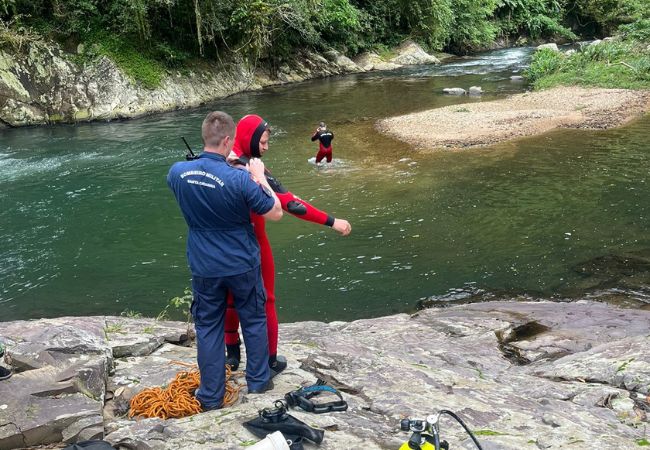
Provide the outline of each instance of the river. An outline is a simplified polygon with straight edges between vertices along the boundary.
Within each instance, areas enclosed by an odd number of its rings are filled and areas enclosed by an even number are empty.
[[[583,291],[585,276],[575,266],[602,256],[647,252],[650,247],[650,117],[610,131],[563,130],[482,149],[422,153],[376,132],[373,125],[379,118],[462,102],[491,100],[527,89],[527,85],[510,81],[529,61],[531,48],[494,51],[433,66],[329,78],[236,95],[200,109],[170,113],[128,121],[0,130],[0,321],[69,315],[119,314],[128,311],[155,316],[191,283],[185,259],[186,227],[164,179],[171,164],[185,155],[182,135],[198,150],[201,120],[209,110],[223,109],[236,118],[255,111],[269,121],[274,130],[265,163],[287,188],[321,208],[352,223],[353,233],[344,239],[329,229],[288,217],[267,226],[276,259],[279,320],[347,320],[413,310],[419,299],[455,300],[483,291],[536,296],[577,296]],[[309,138],[319,120],[326,121],[335,134],[333,167],[320,168],[306,162],[317,150]],[[442,88],[481,85],[485,94],[478,99],[442,95]],[[644,280],[640,287],[623,292],[636,306],[650,302]]]

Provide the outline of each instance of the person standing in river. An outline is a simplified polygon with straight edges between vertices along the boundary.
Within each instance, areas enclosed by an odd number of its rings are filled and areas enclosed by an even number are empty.
[[[318,127],[313,135],[312,134],[311,141],[313,142],[317,140],[319,141],[319,150],[316,156],[315,164],[319,164],[324,157],[329,164],[332,160],[332,141],[334,138],[333,132],[329,130],[324,122],[320,122]]]
[[[269,365],[274,376],[286,369],[287,363],[285,358],[277,355],[278,339],[278,322],[275,304],[275,271],[274,260],[269,240],[265,230],[265,217],[254,213],[251,216],[254,227],[255,235],[260,246],[261,258],[262,277],[267,299],[266,305],[269,351]],[[268,149],[270,130],[267,122],[257,115],[247,115],[238,122],[235,137],[235,142],[229,161],[234,165],[245,165],[252,158],[261,158]],[[279,198],[283,210],[300,219],[322,225],[329,226],[344,236],[350,235],[351,225],[347,220],[335,218],[296,196],[285,188],[267,169],[265,174],[269,184]],[[238,330],[239,320],[230,300],[226,316],[226,341],[227,357],[226,362],[234,371],[238,368],[240,361],[240,343]]]
[[[251,211],[265,219],[278,220],[283,216],[280,202],[266,181],[263,162],[255,157],[247,162],[248,172],[231,166],[226,159],[232,149],[234,141],[235,123],[227,113],[215,111],[207,115],[202,125],[203,152],[194,160],[174,163],[169,172],[167,182],[174,194],[189,228],[187,244],[187,256],[192,275],[193,300],[191,310],[195,323],[200,383],[195,395],[205,411],[222,407],[225,390],[224,320],[226,312],[227,295],[231,296],[241,320],[247,351],[246,379],[249,393],[261,393],[273,387],[269,365],[267,329],[264,307],[265,299],[260,267],[260,252],[250,218]]]

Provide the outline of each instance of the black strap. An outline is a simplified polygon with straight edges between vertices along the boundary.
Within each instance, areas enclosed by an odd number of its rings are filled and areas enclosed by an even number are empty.
[[[323,380],[319,380],[316,384],[290,392],[285,395],[285,400],[288,406],[295,407],[299,407],[308,412],[312,412],[318,414],[330,412],[347,411],[348,405],[339,391],[330,386],[327,386]],[[314,403],[309,399],[323,392],[333,393],[338,396],[340,400],[324,403]]]

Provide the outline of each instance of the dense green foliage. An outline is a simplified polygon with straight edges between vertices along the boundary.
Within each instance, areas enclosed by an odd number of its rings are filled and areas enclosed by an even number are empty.
[[[254,62],[261,61],[273,71],[299,48],[322,50],[333,48],[352,54],[368,49],[393,46],[406,38],[414,39],[432,50],[444,49],[461,53],[488,47],[501,37],[509,40],[563,38],[571,40],[581,36],[603,35],[621,25],[649,18],[650,1],[641,0],[246,0],[0,0],[0,44],[22,48],[23,41],[40,37],[56,40],[72,51],[82,42],[89,56],[101,54],[109,55],[132,76],[151,87],[159,83],[168,67],[182,68],[195,59],[223,60],[238,54]]]
[[[585,46],[573,54],[567,54],[547,49],[540,50],[535,53],[527,74],[528,78],[533,82],[536,88],[544,88],[560,85],[574,85],[595,86],[611,88],[650,88],[650,20],[642,20],[620,28],[622,33],[613,40]]]

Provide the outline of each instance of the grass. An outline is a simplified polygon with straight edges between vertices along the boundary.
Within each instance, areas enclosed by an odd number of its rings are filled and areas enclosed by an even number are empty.
[[[143,317],[142,313],[133,310],[127,309],[125,309],[120,315],[124,317],[125,317],[133,319],[138,319]]]
[[[625,40],[619,37],[617,40],[586,46],[572,55],[568,55],[548,49],[539,50],[533,56],[530,67],[525,74],[533,83],[535,89],[545,89],[560,85],[575,85],[608,88],[643,89],[650,89],[650,52],[647,48],[648,43],[643,41]]]
[[[631,362],[633,362],[635,358],[632,358],[627,361],[623,362],[617,369],[617,373],[623,372]]]
[[[30,29],[26,27],[16,25],[14,22],[5,22],[0,19],[0,48],[10,49],[19,53],[28,51],[30,46],[43,43],[41,36]]]
[[[166,74],[166,68],[162,63],[156,60],[145,52],[139,50],[132,44],[114,37],[108,37],[106,36],[95,43],[99,53],[108,57],[128,76],[133,80],[142,84],[143,88],[154,89],[160,86]]]
[[[504,433],[485,429],[487,430],[477,430],[473,433],[477,436],[494,436],[507,435],[507,433]]]
[[[118,322],[106,326],[104,330],[105,334],[114,333],[120,333],[124,332],[124,324],[120,322]]]

